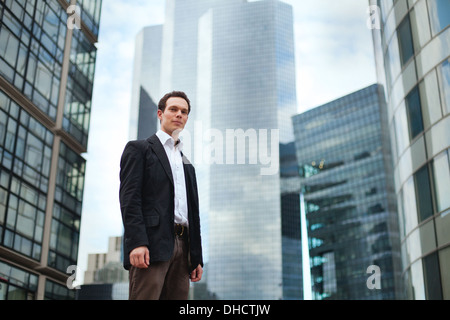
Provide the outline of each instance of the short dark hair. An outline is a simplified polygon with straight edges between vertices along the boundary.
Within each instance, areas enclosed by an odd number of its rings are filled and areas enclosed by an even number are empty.
[[[181,91],[172,91],[172,92],[165,94],[161,99],[158,104],[158,109],[164,112],[167,102],[168,99],[174,97],[178,97],[184,99],[188,104],[188,113],[190,113],[191,108],[190,101],[186,94],[187,93],[185,93]]]

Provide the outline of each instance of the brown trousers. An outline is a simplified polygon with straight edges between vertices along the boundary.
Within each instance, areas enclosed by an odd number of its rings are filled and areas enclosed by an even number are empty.
[[[164,262],[151,262],[151,251],[150,254],[150,267],[143,269],[132,266],[129,271],[129,300],[187,300],[189,291],[188,242],[184,237],[175,236],[174,252],[170,261]]]

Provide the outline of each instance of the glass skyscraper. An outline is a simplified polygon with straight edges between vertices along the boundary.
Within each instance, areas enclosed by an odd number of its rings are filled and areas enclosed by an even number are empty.
[[[146,80],[155,91],[159,87],[159,94],[150,94],[151,100],[156,101],[165,93],[174,90],[181,90],[187,93],[193,105],[188,124],[182,134],[185,145],[184,152],[195,166],[198,181],[205,262],[206,296],[221,299],[302,299],[299,193],[297,171],[288,169],[295,154],[292,143],[293,137],[291,117],[296,113],[296,99],[293,23],[292,6],[273,0],[250,2],[239,0],[166,0],[166,20],[160,34],[154,34],[146,39],[152,48],[146,50],[158,50],[161,37],[161,66],[153,65],[152,78]],[[133,85],[135,96],[141,84]],[[134,116],[138,114],[135,103]]]
[[[75,297],[75,292],[67,287],[68,267],[77,264],[78,245],[86,160],[81,156],[87,149],[91,103],[96,56],[96,46],[102,0],[80,0],[76,1],[48,0],[15,1],[6,0],[0,3],[0,299],[70,299]]]
[[[375,14],[374,18],[378,19],[380,28],[373,28],[373,37],[377,64],[378,82],[382,84],[386,93],[389,129],[392,145],[395,185],[399,211],[403,275],[408,299],[450,299],[450,192],[450,150],[450,4],[449,0],[427,0],[405,1],[382,0],[369,2],[372,6],[378,6],[379,17]]]
[[[157,105],[159,101],[160,87],[159,81],[160,77],[161,63],[162,25],[148,26],[141,30],[136,37],[135,42],[135,51],[131,100],[130,121],[130,130],[129,134],[131,139],[146,139],[157,131],[158,124],[157,113]]]
[[[389,137],[386,128],[386,113],[382,88],[377,85],[373,85],[293,117],[297,161],[300,169],[300,184],[303,195],[307,223],[309,252],[311,268],[312,298],[317,300],[328,299],[343,299],[347,300],[368,299],[396,299],[402,297],[399,239],[397,210],[393,184]],[[378,279],[368,278],[379,275]]]

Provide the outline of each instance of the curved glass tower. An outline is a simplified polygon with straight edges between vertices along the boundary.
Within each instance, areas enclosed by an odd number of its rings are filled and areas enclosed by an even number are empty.
[[[379,82],[384,85],[387,98],[388,118],[393,153],[394,173],[400,223],[403,275],[405,281],[407,298],[414,299],[450,299],[450,213],[450,176],[449,172],[450,120],[450,0],[426,0],[404,1],[382,0],[370,1],[371,5],[378,6],[380,28],[373,28],[373,35]]]

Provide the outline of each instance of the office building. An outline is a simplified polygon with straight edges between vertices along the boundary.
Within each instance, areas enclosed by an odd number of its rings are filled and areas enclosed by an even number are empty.
[[[104,300],[128,300],[129,288],[128,282],[119,282],[117,283],[109,283],[87,284],[81,285],[79,290],[76,290],[76,300],[97,300],[95,301]]]
[[[129,135],[130,139],[146,139],[157,131],[159,121],[157,118],[157,106],[160,99],[160,81],[162,45],[162,25],[144,27],[138,34],[135,39],[135,50],[133,74],[130,115],[130,123]]]
[[[307,226],[311,274],[312,298],[317,300],[328,299],[348,300],[371,299],[401,299],[400,260],[398,221],[393,183],[389,138],[386,128],[386,109],[384,105],[383,90],[377,85],[373,85],[293,117],[297,160],[300,168],[300,184],[303,195]],[[378,278],[369,278],[374,275],[372,270],[376,270]]]
[[[75,293],[70,282],[73,271],[70,267],[77,264],[78,245],[86,161],[82,155],[87,149],[91,103],[96,56],[96,46],[102,0],[80,0],[76,1],[50,0],[15,1],[0,1],[0,280],[1,284],[0,299],[74,299]]]
[[[387,102],[388,128],[392,143],[395,186],[399,210],[403,277],[406,288],[406,298],[411,299],[450,299],[450,214],[450,175],[449,171],[450,119],[450,2],[446,0],[433,0],[401,1],[384,0],[369,2],[377,7],[379,28],[373,28],[373,37],[377,67],[378,82],[384,86]]]
[[[293,140],[291,116],[297,111],[292,7],[284,3],[272,0],[253,2],[237,0],[167,0],[164,26],[154,26],[138,35],[137,47],[147,47],[139,43],[140,39],[152,43],[146,50],[154,51],[161,47],[161,53],[152,53],[152,59],[160,55],[160,65],[143,62],[135,63],[153,67],[146,91],[155,103],[166,92],[174,90],[186,91],[191,101],[192,108],[188,123],[181,137],[184,143],[184,152],[196,168],[199,192],[205,266],[205,286],[194,286],[194,291],[204,289],[205,293],[193,295],[229,299],[302,299],[301,261],[299,225],[299,189],[288,185],[293,173],[280,168],[285,164],[290,165],[289,155],[280,162],[280,151]],[[133,98],[133,116],[139,115],[137,98]],[[135,96],[143,85],[138,83],[133,85]],[[138,52],[136,56],[148,57]]]
[[[300,178],[296,154],[295,142],[291,142],[286,144],[280,144],[280,171],[281,211],[282,237],[282,257],[283,295],[283,299],[288,300],[296,300],[304,298],[303,285],[303,268],[301,223],[300,193],[301,189],[300,184]]]
[[[84,274],[84,279],[83,283],[76,292],[76,300],[128,300],[128,272],[123,267],[123,258],[122,237],[109,237],[108,242],[108,249],[106,253],[94,253],[88,255],[87,269]]]
[[[87,271],[85,271],[83,285],[98,283],[107,284],[124,282],[128,282],[128,272],[123,267],[123,258],[122,237],[109,237],[108,242],[108,249],[106,253],[93,253],[88,255]]]

